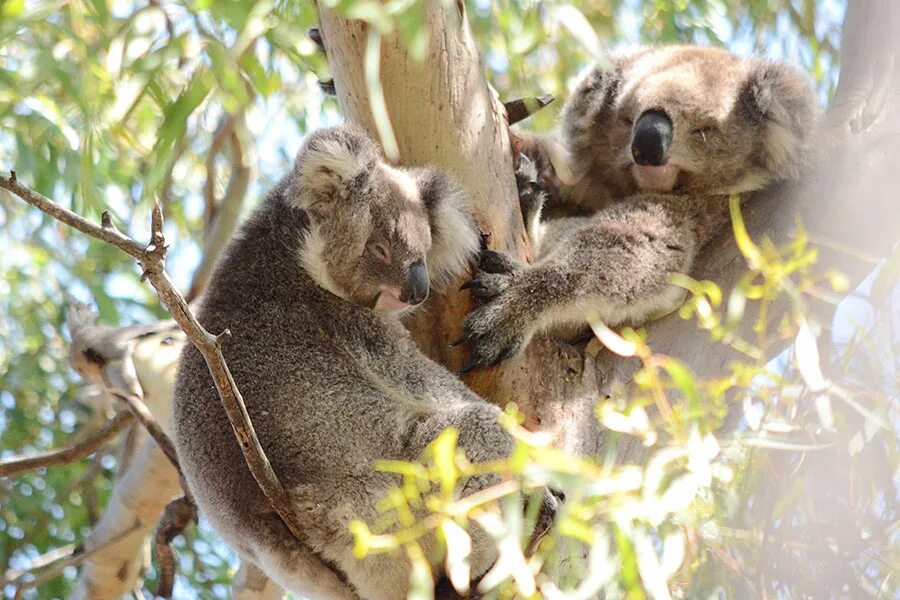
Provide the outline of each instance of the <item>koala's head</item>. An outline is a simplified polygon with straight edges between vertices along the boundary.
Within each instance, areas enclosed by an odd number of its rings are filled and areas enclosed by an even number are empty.
[[[720,49],[675,46],[639,50],[614,58],[612,71],[595,67],[583,78],[566,107],[564,132],[576,175],[603,174],[620,193],[648,192],[735,193],[760,189],[771,182],[797,177],[817,114],[816,98],[807,78],[793,66],[761,59],[742,59]]]
[[[401,312],[424,301],[429,294],[430,282],[427,259],[432,246],[429,193],[436,181],[445,181],[446,175],[435,169],[404,170],[385,163],[379,147],[361,131],[351,126],[342,126],[318,131],[308,136],[298,156],[287,192],[288,198],[308,213],[310,221],[310,230],[303,243],[301,257],[305,269],[320,286],[345,299],[384,312]]]

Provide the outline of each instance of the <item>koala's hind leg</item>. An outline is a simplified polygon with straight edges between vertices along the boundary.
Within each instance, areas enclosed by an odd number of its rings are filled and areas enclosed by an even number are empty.
[[[412,445],[416,452],[420,452],[443,431],[450,426],[454,427],[458,433],[458,446],[462,447],[469,461],[477,463],[506,459],[511,453],[514,441],[499,423],[500,409],[484,401],[474,401],[461,403],[442,411],[433,414],[421,422]],[[481,528],[473,524],[469,532],[472,539],[472,552],[470,559],[472,577],[478,577],[485,573],[496,560],[497,550],[495,543]],[[471,477],[460,491],[460,496],[464,497],[500,483],[500,478],[492,473]]]
[[[287,590],[291,591],[311,600],[359,600],[359,596],[340,571],[325,562],[309,548],[292,536],[278,517],[273,515],[259,524],[261,529],[271,533],[260,542],[254,544],[252,550],[247,549],[253,556],[252,561],[271,579]]]

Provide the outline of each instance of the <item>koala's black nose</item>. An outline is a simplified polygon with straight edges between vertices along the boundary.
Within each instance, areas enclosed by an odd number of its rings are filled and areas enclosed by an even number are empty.
[[[406,282],[401,291],[400,300],[411,305],[417,305],[424,301],[428,295],[429,291],[429,281],[427,269],[422,261],[417,261],[411,265]]]
[[[648,110],[641,115],[634,126],[631,149],[635,163],[644,166],[662,166],[667,163],[669,150],[673,135],[673,124],[667,113],[657,110]]]

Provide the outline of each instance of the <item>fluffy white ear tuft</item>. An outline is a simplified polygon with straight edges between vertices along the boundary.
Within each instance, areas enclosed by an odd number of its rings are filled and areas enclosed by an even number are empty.
[[[362,187],[377,162],[381,160],[381,154],[378,148],[362,131],[351,124],[315,131],[305,139],[297,158],[288,192],[289,198],[304,209],[321,208],[332,205],[335,201],[348,199],[354,187]]]
[[[469,210],[466,195],[448,173],[436,168],[424,168],[412,172],[420,191],[421,198],[428,212],[432,236],[432,245],[427,257],[430,278],[432,284],[436,289],[440,289],[451,283],[464,272],[479,250],[480,246],[479,231]]]
[[[742,92],[742,104],[750,118],[759,123],[761,130],[762,161],[775,179],[793,179],[797,177],[806,155],[818,113],[818,104],[810,81],[800,70],[788,64],[757,59],[751,63],[747,79]]]

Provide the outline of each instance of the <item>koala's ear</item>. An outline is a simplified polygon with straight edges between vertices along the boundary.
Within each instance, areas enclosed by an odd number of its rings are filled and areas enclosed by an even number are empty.
[[[576,141],[585,136],[590,137],[595,134],[599,125],[607,116],[611,116],[621,87],[621,74],[618,67],[607,68],[600,65],[594,65],[581,78],[566,104],[562,118],[565,134],[571,141]]]
[[[759,127],[763,165],[778,179],[797,178],[812,135],[818,113],[818,105],[810,80],[798,69],[788,64],[762,60],[752,62],[741,91],[740,104],[748,118]]]
[[[446,172],[438,168],[431,167],[414,170],[410,173],[415,180],[423,203],[428,213],[432,237],[432,245],[427,257],[430,278],[433,285],[438,288],[449,283],[464,271],[479,249],[479,232],[468,206],[467,196],[453,178]]]
[[[307,137],[297,157],[288,194],[291,201],[301,208],[308,210],[323,211],[348,198],[355,188],[362,188],[373,171],[377,162],[381,160],[381,154],[376,144],[364,133],[356,127],[346,125],[317,131]]]

